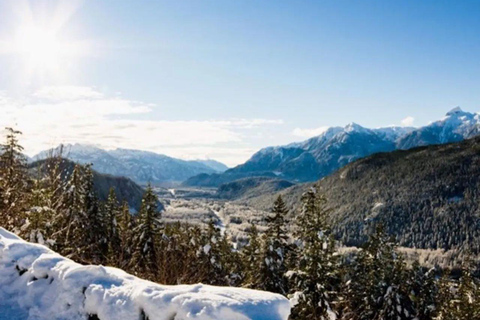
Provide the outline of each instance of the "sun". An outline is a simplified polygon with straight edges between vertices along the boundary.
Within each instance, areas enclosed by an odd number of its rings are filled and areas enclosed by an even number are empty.
[[[59,2],[58,6],[47,12],[43,10],[35,10],[35,6],[23,5],[12,6],[12,12],[17,12],[16,24],[11,26],[11,31],[6,37],[0,40],[0,51],[9,55],[12,59],[12,71],[15,82],[22,86],[29,85],[45,85],[53,82],[68,82],[72,77],[72,72],[80,70],[79,59],[89,54],[90,41],[84,39],[80,40],[70,33],[69,24],[73,15],[79,8],[79,1]]]
[[[64,79],[67,75],[69,67],[77,63],[77,58],[85,54],[86,50],[85,42],[75,41],[61,36],[60,29],[50,28],[36,25],[21,26],[14,34],[12,45],[12,52],[20,62],[22,66],[24,76],[30,80],[35,79],[43,81],[50,79]]]
[[[14,51],[28,64],[30,68],[43,69],[45,70],[54,68],[67,53],[67,44],[61,42],[53,30],[43,29],[39,27],[29,26],[27,27],[20,28],[15,37],[14,44]]]

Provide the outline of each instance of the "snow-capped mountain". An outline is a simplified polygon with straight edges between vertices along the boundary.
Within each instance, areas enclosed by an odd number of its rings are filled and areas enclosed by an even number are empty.
[[[155,184],[176,181],[183,181],[193,176],[203,173],[211,174],[221,172],[222,164],[217,163],[216,168],[212,167],[214,162],[207,164],[200,161],[190,161],[182,160],[151,152],[137,150],[125,149],[105,150],[91,145],[75,144],[68,144],[70,145],[60,146],[53,150],[44,151],[35,156],[32,160],[38,160],[46,158],[50,153],[58,154],[63,147],[62,155],[69,159],[82,164],[92,163],[95,170],[101,173],[128,177],[138,183],[146,183],[150,182]]]
[[[188,185],[214,186],[243,177],[252,176],[276,176],[281,178],[299,182],[314,181],[328,175],[352,161],[380,152],[387,152],[399,149],[407,149],[419,146],[456,142],[480,134],[480,115],[466,112],[457,107],[446,114],[444,118],[421,128],[399,127],[392,127],[369,129],[355,123],[351,123],[344,127],[331,127],[320,135],[301,142],[294,143],[284,146],[270,147],[262,149],[256,153],[245,163],[229,170],[219,175],[201,176],[193,177],[184,183]]]
[[[329,174],[345,164],[357,159],[375,153],[395,150],[396,133],[403,132],[400,128],[368,129],[352,122],[344,127],[334,127],[329,129],[322,134],[302,142],[284,146],[265,148],[255,154],[244,164],[233,169],[244,172],[258,171],[256,172],[269,171],[275,172],[280,176],[287,179],[297,181],[312,181]]]
[[[464,112],[461,108],[457,107],[447,113],[444,118],[419,129],[413,131],[401,137],[397,144],[398,148],[403,149],[407,149],[418,146],[422,146],[434,144],[440,144],[452,142],[457,142],[478,135],[480,132],[480,114]]]

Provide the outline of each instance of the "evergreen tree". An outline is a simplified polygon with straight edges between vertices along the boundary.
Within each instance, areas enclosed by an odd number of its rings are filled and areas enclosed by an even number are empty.
[[[219,253],[221,266],[225,273],[225,284],[229,286],[239,286],[242,281],[242,268],[241,257],[238,251],[233,249],[232,243],[229,238],[226,232],[220,232],[220,237],[217,245]]]
[[[261,263],[260,261],[261,253],[261,244],[256,226],[252,223],[249,228],[247,232],[248,239],[248,243],[243,247],[242,251],[243,273],[244,271],[243,282],[245,287],[254,288],[254,284],[257,283],[258,273],[259,267]]]
[[[30,202],[30,207],[26,213],[26,222],[22,228],[22,235],[31,242],[33,242],[49,246],[51,244],[50,240],[51,232],[51,221],[55,215],[55,212],[51,202],[51,196],[47,185],[45,185],[45,179],[37,179],[33,181],[33,187],[31,191]]]
[[[53,215],[51,223],[51,228],[56,231],[62,227],[57,225],[57,219],[62,210],[65,209],[65,195],[67,190],[65,173],[62,168],[64,161],[61,157],[61,153],[58,155],[52,155],[45,159],[44,164],[39,169],[39,180],[41,177],[43,188],[45,193],[47,205],[53,211]]]
[[[189,228],[190,246],[190,250],[188,250],[188,260],[190,261],[189,266],[186,270],[185,277],[186,283],[196,283],[208,281],[205,274],[207,274],[205,264],[208,262],[206,256],[209,252],[212,246],[207,246],[207,240],[201,227],[196,225]]]
[[[135,228],[135,223],[130,211],[128,204],[125,200],[119,212],[118,223],[118,232],[120,241],[119,260],[119,266],[122,268],[126,268],[131,258],[133,250],[132,251],[133,241],[133,231]]]
[[[396,245],[390,238],[386,236],[381,225],[378,225],[376,231],[358,254],[357,259],[354,263],[346,295],[347,307],[345,314],[345,319],[366,320],[374,319],[391,320],[399,320],[414,319],[415,315],[412,302],[410,299],[410,290],[408,274],[403,257],[396,252]]]
[[[285,295],[288,293],[287,279],[285,277],[287,270],[286,257],[289,252],[288,235],[287,236],[285,217],[288,211],[282,198],[279,195],[274,204],[271,215],[266,217],[267,225],[267,229],[264,235],[262,246],[261,256],[258,274],[254,282],[254,287],[263,290],[278,293]]]
[[[159,252],[158,243],[163,227],[161,220],[161,214],[157,208],[157,204],[158,200],[150,184],[148,186],[142,200],[142,202],[138,217],[138,224],[136,227],[134,232],[136,236],[134,246],[135,248],[130,265],[137,274],[142,275],[150,276],[154,278],[158,276],[158,256]]]
[[[84,211],[86,220],[84,224],[86,226],[85,235],[85,246],[83,249],[83,254],[86,260],[89,262],[97,264],[104,263],[108,248],[107,239],[107,235],[108,231],[104,224],[105,218],[103,217],[103,213],[100,209],[98,199],[95,193],[93,171],[90,165],[85,165],[83,172],[83,183]]]
[[[122,258],[118,253],[122,251],[121,244],[120,233],[118,224],[118,220],[120,217],[120,210],[118,202],[116,196],[115,190],[111,188],[106,202],[103,207],[103,218],[105,219],[104,224],[107,242],[108,249],[107,256],[109,262],[115,265],[119,265]]]
[[[455,299],[452,290],[452,284],[448,276],[448,274],[445,270],[442,277],[438,283],[438,292],[436,300],[436,306],[435,315],[432,319],[439,320],[458,320],[455,313]]]
[[[197,258],[197,266],[194,268],[197,270],[200,282],[215,285],[224,285],[228,284],[228,279],[229,273],[225,261],[225,255],[231,254],[231,249],[229,253],[225,251],[224,240],[220,229],[215,224],[213,220],[210,219],[206,232],[202,232],[200,241],[197,241],[198,245],[196,254]]]
[[[454,305],[455,305],[453,313],[458,320],[480,320],[480,293],[476,279],[473,277],[470,267],[471,262],[469,261],[464,266],[460,280],[457,294],[458,298],[454,300]]]
[[[89,263],[101,263],[104,261],[106,241],[104,228],[98,201],[94,191],[93,182],[93,173],[89,165],[84,166],[76,164],[73,168],[63,194],[61,198],[62,202],[54,219],[54,225],[57,230],[53,235],[56,250],[65,255],[80,262]]]
[[[22,133],[11,128],[6,128],[7,132],[5,144],[1,145],[0,166],[0,225],[10,230],[18,233],[25,220],[24,214],[28,210],[29,186],[30,180],[27,173],[26,158],[22,153],[24,148],[19,144],[18,137]]]
[[[45,201],[44,205],[50,210],[51,215],[49,215],[50,221],[47,222],[48,237],[47,242],[50,247],[55,246],[55,238],[54,233],[62,229],[62,218],[66,209],[65,197],[67,188],[66,187],[66,175],[63,167],[64,161],[61,156],[63,148],[61,148],[57,155],[53,154],[46,159],[45,160],[43,167],[40,168],[40,175],[42,176],[44,199]]]
[[[85,210],[85,196],[84,183],[81,165],[75,165],[70,175],[70,177],[65,187],[66,188],[63,200],[62,209],[54,220],[59,229],[54,233],[55,245],[55,249],[63,255],[72,258],[80,258],[84,256],[84,250],[87,245],[85,237],[86,228],[88,227],[88,219]]]
[[[422,268],[417,260],[415,260],[412,266],[409,285],[411,286],[410,297],[413,303],[413,307],[416,313],[416,319],[421,320],[432,320],[437,307],[436,305],[436,301],[438,293],[438,289],[437,282],[435,278],[435,268],[426,271]]]
[[[183,225],[178,222],[176,223],[165,225],[165,232],[162,238],[162,246],[161,255],[159,260],[160,270],[159,278],[158,279],[160,283],[174,285],[184,283],[190,283],[192,280],[187,277],[188,269],[192,267],[191,256],[191,240],[190,227],[187,225]]]
[[[47,205],[52,211],[51,221],[48,222],[49,232],[48,241],[49,246],[60,252],[64,249],[67,225],[70,219],[71,213],[71,198],[68,197],[72,195],[73,188],[70,187],[72,180],[68,179],[68,173],[64,166],[65,162],[61,157],[61,152],[57,155],[52,155],[48,157],[40,168],[40,172],[39,174],[43,176],[44,186],[46,197]]]
[[[326,221],[328,212],[325,208],[325,199],[317,194],[315,190],[311,189],[302,196],[303,206],[302,211],[297,220],[297,229],[296,236],[299,243],[298,252],[296,253],[297,263],[293,270],[289,272],[289,275],[294,293],[291,298],[295,303],[292,313],[292,319],[332,319],[336,318],[335,312],[332,308],[332,303],[336,297],[335,288],[338,281],[338,261],[335,255],[335,242],[331,234],[329,226]]]

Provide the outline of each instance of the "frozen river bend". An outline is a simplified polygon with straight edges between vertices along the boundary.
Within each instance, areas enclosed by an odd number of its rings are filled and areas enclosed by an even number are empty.
[[[29,243],[0,228],[0,314],[8,314],[10,320],[46,320],[54,319],[85,320],[89,319],[112,320],[181,320],[186,319],[209,320],[217,319],[226,320],[230,319],[241,320],[287,320],[290,312],[289,300],[280,295],[259,291],[237,288],[208,286],[200,284],[192,285],[164,286],[140,279],[115,268],[99,266],[86,266],[78,264],[40,245]]]

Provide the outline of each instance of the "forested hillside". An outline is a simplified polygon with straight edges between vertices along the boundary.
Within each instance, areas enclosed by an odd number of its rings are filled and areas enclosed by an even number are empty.
[[[467,249],[477,253],[480,249],[480,142],[480,138],[474,138],[457,143],[424,147],[403,151],[376,154],[350,164],[316,183],[294,186],[280,192],[289,206],[295,207],[302,193],[313,185],[327,198],[328,207],[332,209],[331,220],[334,232],[346,245],[358,245],[366,240],[371,222],[382,221],[389,233],[396,236],[401,245],[420,248]],[[269,195],[247,200],[247,204],[266,209],[276,195]]]
[[[98,173],[93,169],[93,183],[96,194],[101,201],[106,201],[108,197],[110,189],[113,188],[120,202],[126,201],[132,209],[138,211],[140,207],[144,189],[130,179],[125,177],[121,177]],[[48,166],[51,165],[51,160],[40,160],[29,164],[29,173],[34,177],[47,175],[48,171]],[[68,181],[75,167],[75,163],[67,159],[59,159],[59,170],[64,181]]]
[[[221,185],[218,189],[216,195],[222,199],[248,199],[263,194],[271,194],[289,187],[295,184],[288,181],[275,178],[261,177],[253,177],[251,178],[247,178],[236,180],[232,182]]]

